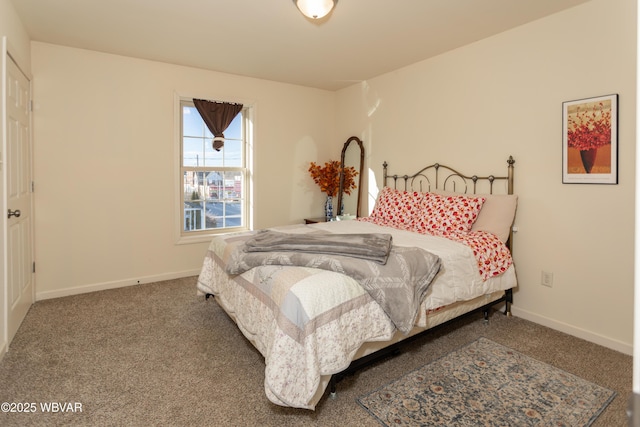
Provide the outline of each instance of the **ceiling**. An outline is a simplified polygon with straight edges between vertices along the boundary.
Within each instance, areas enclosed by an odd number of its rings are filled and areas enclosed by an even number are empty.
[[[11,0],[32,40],[276,81],[329,90],[336,90],[411,64],[583,3],[590,0],[340,0],[332,14],[318,22],[305,18],[290,0]]]

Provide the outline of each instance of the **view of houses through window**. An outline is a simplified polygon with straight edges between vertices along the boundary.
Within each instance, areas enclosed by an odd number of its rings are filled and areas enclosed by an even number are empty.
[[[225,137],[224,146],[219,152],[212,148],[213,136],[190,100],[182,100],[181,104],[182,114],[182,149],[181,170],[183,185],[183,198],[182,235],[203,232],[227,231],[231,228],[247,228],[247,179],[248,173],[246,157],[246,107],[237,115],[224,133]]]

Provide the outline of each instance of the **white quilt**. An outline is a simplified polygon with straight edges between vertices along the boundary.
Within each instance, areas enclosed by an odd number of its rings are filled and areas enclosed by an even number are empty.
[[[359,347],[365,342],[390,340],[395,331],[393,324],[378,305],[356,281],[339,273],[311,268],[268,265],[252,269],[240,275],[231,277],[224,272],[224,264],[235,246],[243,242],[239,235],[230,234],[213,240],[206,255],[197,285],[198,293],[210,293],[215,295],[218,302],[234,319],[243,333],[265,357],[265,391],[268,398],[279,405],[313,409],[326,384],[321,381],[321,377],[331,375],[347,368]],[[513,266],[500,276],[483,281],[477,268],[477,262],[470,247],[445,238],[419,234],[359,221],[335,222],[283,227],[277,229],[291,233],[304,233],[317,230],[339,233],[392,233],[394,245],[420,247],[439,256],[442,264],[440,271],[432,283],[423,302],[416,325],[425,327],[427,311],[458,301],[468,300],[489,293],[514,287],[516,280]]]

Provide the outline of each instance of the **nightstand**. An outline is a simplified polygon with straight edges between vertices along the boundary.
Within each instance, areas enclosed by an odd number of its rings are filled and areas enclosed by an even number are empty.
[[[304,218],[305,224],[313,224],[317,223],[326,222],[326,217],[318,217],[316,218]]]

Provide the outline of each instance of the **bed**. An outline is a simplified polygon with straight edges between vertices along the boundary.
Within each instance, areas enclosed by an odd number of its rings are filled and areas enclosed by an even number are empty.
[[[313,410],[328,388],[335,394],[336,382],[343,376],[379,355],[452,320],[482,310],[487,320],[490,307],[501,304],[508,315],[517,281],[511,254],[512,230],[517,200],[513,190],[515,160],[509,156],[506,175],[465,175],[450,167],[434,163],[410,175],[390,175],[386,161],[383,166],[383,183],[370,216],[347,221],[292,225],[263,230],[223,235],[213,239],[207,251],[197,283],[197,294],[214,298],[236,324],[241,332],[265,358],[265,395],[277,405]]]

